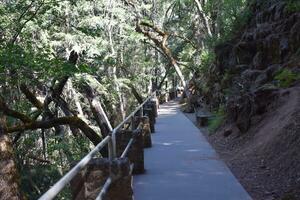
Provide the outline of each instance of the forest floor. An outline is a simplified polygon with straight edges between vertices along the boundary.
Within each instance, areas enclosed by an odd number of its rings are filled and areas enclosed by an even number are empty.
[[[226,124],[213,134],[209,134],[207,128],[199,127],[195,118],[195,114],[184,113],[204,134],[209,142],[213,145],[222,160],[224,160],[233,173],[238,179],[254,200],[300,200],[300,155],[299,157],[300,148],[300,86],[287,89],[282,89],[278,91],[278,95],[266,112],[256,117],[252,120],[251,127],[247,133],[243,134],[239,133],[232,125]],[[229,128],[233,130],[230,136],[225,137],[223,133]]]

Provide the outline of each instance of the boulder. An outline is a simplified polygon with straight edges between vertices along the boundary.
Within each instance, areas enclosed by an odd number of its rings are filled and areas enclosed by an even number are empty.
[[[252,62],[253,58],[256,53],[257,50],[256,46],[256,42],[252,41],[253,42],[240,42],[235,46],[233,50],[238,64],[248,64]]]
[[[247,69],[249,70],[245,70],[241,75],[241,77],[243,80],[252,81],[256,80],[256,78],[264,71],[259,70]]]

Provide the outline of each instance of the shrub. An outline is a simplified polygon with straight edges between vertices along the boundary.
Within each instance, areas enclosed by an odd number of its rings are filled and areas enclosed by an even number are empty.
[[[204,49],[201,53],[200,57],[201,61],[200,67],[199,70],[201,72],[207,73],[209,70],[209,69],[215,60],[215,55],[213,51],[205,50]]]
[[[291,72],[293,71],[286,69],[281,70],[275,77],[275,80],[278,81],[278,85],[281,87],[287,88],[285,87],[290,87],[295,81],[300,80],[300,75],[299,73]]]
[[[300,12],[300,2],[298,1],[292,0],[288,0],[287,3],[286,8],[287,12],[291,13],[296,12]]]
[[[214,117],[209,120],[208,125],[208,129],[210,133],[214,133],[223,123],[225,119],[225,111],[224,106],[220,106],[218,110],[213,113],[214,115]]]

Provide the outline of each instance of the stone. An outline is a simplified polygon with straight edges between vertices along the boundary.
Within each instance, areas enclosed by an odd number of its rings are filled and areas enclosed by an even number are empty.
[[[237,97],[233,96],[234,97],[229,98],[226,105],[227,120],[230,122],[235,122],[237,120],[238,114]]]
[[[289,50],[289,41],[287,37],[283,37],[282,39],[281,37],[280,44],[280,52],[281,58],[283,58],[288,54]]]
[[[96,198],[100,192],[106,181],[109,177],[113,177],[113,181],[105,197],[106,200],[133,200],[132,178],[129,160],[127,158],[117,159],[111,161],[106,158],[97,158],[99,159],[94,159],[89,162],[85,169],[81,170],[73,179],[70,183],[71,187],[72,199],[75,200],[88,200]]]
[[[233,55],[233,47],[232,45],[228,43],[224,43],[224,44],[217,45],[215,48],[215,51],[217,59],[217,66],[218,71],[223,72],[230,67],[230,65],[234,66],[235,64],[232,63],[236,63],[236,60]]]
[[[298,22],[294,24],[294,25],[291,29],[289,37],[289,39],[291,46],[291,50],[295,52],[296,51],[298,50],[300,43],[300,33],[299,35],[300,29],[300,21],[298,21]]]
[[[272,65],[268,66],[268,67],[265,71],[269,81],[272,80],[273,80],[273,79],[277,72],[281,69],[281,65],[277,64]]]
[[[149,117],[145,116],[141,117],[139,116],[135,116],[134,123],[134,129],[140,128],[142,132],[143,138],[144,148],[148,148],[152,147],[151,131],[150,126],[150,122]]]
[[[250,68],[250,66],[248,65],[236,65],[233,70],[235,70],[232,72],[239,73],[239,74],[246,70]]]
[[[279,34],[274,33],[274,34],[269,35],[264,42],[264,52],[266,52],[266,56],[265,58],[266,62],[270,63],[271,64],[276,64],[281,63],[282,59],[281,60],[280,42],[281,35],[278,33]]]
[[[252,111],[252,103],[248,95],[244,95],[244,96],[240,98],[237,114],[238,114],[236,122],[236,124],[239,130],[243,133],[247,132],[250,127],[251,123]]]
[[[230,136],[232,133],[232,129],[227,129],[223,132],[223,136],[226,137]]]
[[[201,127],[208,126],[208,120],[209,122],[208,116],[197,116],[196,119],[197,117],[197,121],[198,123]]]
[[[143,146],[144,148],[148,148],[152,147],[151,131],[150,127],[149,118],[147,117],[143,117],[142,120],[142,128],[143,142]]]
[[[150,108],[151,106],[151,108],[153,111],[156,118],[158,115],[158,103],[156,99],[151,100],[148,104]]]
[[[150,124],[151,133],[155,133],[155,120],[156,122],[155,118],[155,114],[152,108],[146,107],[144,107],[144,112],[145,116],[147,116],[149,118]]]
[[[268,82],[268,77],[266,73],[264,73],[260,74],[256,79],[255,82],[255,86],[258,87]]]
[[[213,117],[212,116],[210,113],[202,109],[201,111],[201,109],[197,109],[196,112],[196,119],[199,125],[203,127],[204,126],[208,126],[209,118]]]
[[[131,146],[127,155],[127,158],[128,156],[130,162],[134,165],[133,168],[133,174],[140,174],[144,173],[145,169],[144,168],[144,143],[143,139],[142,130],[131,131],[129,130],[121,130],[119,131],[118,131],[116,136],[117,152],[117,156],[120,157],[127,146],[131,138],[135,139],[134,140]]]
[[[263,61],[263,57],[264,57],[262,52],[256,52],[258,53],[254,56],[253,61],[253,65],[255,69],[261,70],[265,68],[264,62]]]
[[[262,41],[260,40],[262,40],[272,32],[272,25],[268,24],[261,24],[255,29],[255,33],[254,36],[255,34],[254,40]]]
[[[256,43],[254,42],[239,42],[233,49],[237,59],[237,63],[240,64],[248,64],[252,62],[253,58],[256,53]]]
[[[242,73],[241,78],[245,80],[252,81],[253,81],[263,72],[260,70],[253,70],[250,69],[246,70]]]

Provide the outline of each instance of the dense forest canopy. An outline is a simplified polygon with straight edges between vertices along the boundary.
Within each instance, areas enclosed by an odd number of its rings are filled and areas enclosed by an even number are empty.
[[[163,93],[173,89],[180,85],[186,87],[195,74],[205,80],[201,86],[204,92],[208,90],[209,78],[216,75],[210,72],[214,68],[215,46],[225,41],[229,41],[242,27],[246,26],[251,16],[251,1],[241,0],[145,0],[141,1],[133,0],[1,0],[0,8],[0,142],[7,144],[1,153],[1,166],[9,160],[14,163],[11,171],[3,175],[16,184],[7,190],[13,195],[25,196],[30,199],[35,199],[44,192],[69,169],[72,162],[81,158],[109,132],[103,118],[96,113],[94,102],[101,105],[107,114],[112,126],[116,125],[140,103],[152,90],[159,89]],[[59,198],[68,199],[70,194],[66,190]]]

